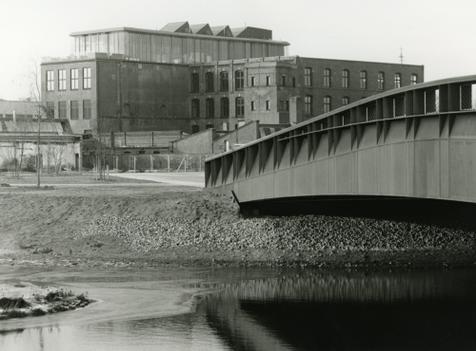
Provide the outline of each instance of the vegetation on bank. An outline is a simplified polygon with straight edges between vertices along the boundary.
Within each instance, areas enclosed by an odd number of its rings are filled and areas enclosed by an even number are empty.
[[[75,295],[72,291],[54,288],[42,288],[26,283],[24,284],[17,284],[13,286],[2,286],[0,298],[0,320],[15,318],[20,318],[32,316],[41,316],[46,314],[67,311],[85,307],[94,301],[90,299],[84,294]]]

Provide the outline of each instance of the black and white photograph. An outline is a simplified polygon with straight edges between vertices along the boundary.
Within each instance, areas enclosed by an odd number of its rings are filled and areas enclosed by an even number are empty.
[[[476,351],[476,4],[473,0],[202,0],[0,0],[0,351],[338,351]]]

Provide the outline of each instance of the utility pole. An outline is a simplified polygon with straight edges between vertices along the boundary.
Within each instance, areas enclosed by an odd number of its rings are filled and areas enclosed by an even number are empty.
[[[400,53],[399,57],[400,61],[400,64],[403,64],[403,59],[404,59],[402,47],[400,47]]]

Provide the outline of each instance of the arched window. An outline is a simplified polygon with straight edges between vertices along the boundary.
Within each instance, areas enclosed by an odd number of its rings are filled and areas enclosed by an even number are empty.
[[[384,90],[385,88],[385,76],[384,72],[378,72],[377,81],[377,89],[380,90]]]
[[[242,70],[236,70],[235,73],[235,90],[243,90],[244,86],[244,74]]]
[[[401,75],[400,73],[396,73],[394,76],[394,88],[400,88],[401,86]]]
[[[213,72],[206,72],[205,75],[205,86],[206,92],[213,92],[214,90],[214,76]]]
[[[198,99],[192,99],[191,104],[191,116],[193,119],[197,119],[200,118],[200,100]]]
[[[235,102],[235,117],[238,118],[243,118],[244,116],[244,101],[243,97],[236,97]]]
[[[349,70],[345,69],[343,70],[342,71],[342,88],[349,88]]]
[[[367,89],[367,71],[360,71],[360,88],[363,89]]]
[[[331,86],[331,69],[327,68],[323,70],[323,87],[326,88],[330,88]]]
[[[229,116],[229,101],[228,97],[222,97],[220,100],[220,114],[221,118],[228,118]]]
[[[220,91],[225,92],[227,92],[229,88],[228,79],[228,72],[226,71],[222,71],[219,76],[220,82]]]
[[[214,100],[213,98],[207,98],[206,101],[206,118],[211,119],[212,119],[215,117]]]
[[[325,96],[323,99],[323,112],[326,113],[330,111],[331,109],[331,97],[329,96]]]

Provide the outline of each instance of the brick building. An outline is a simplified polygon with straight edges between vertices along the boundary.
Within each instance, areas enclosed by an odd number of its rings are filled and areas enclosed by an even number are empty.
[[[422,82],[424,78],[423,66],[285,56],[288,42],[274,41],[270,30],[252,27],[232,29],[227,26],[211,27],[207,24],[190,25],[186,22],[168,24],[158,31],[129,28],[119,28],[73,33],[74,53],[73,58],[45,61],[42,65],[42,95],[50,117],[68,120],[74,133],[122,131],[181,130],[190,133],[213,127],[217,130],[229,131],[250,121],[271,125],[289,125],[376,93],[397,87]]]

